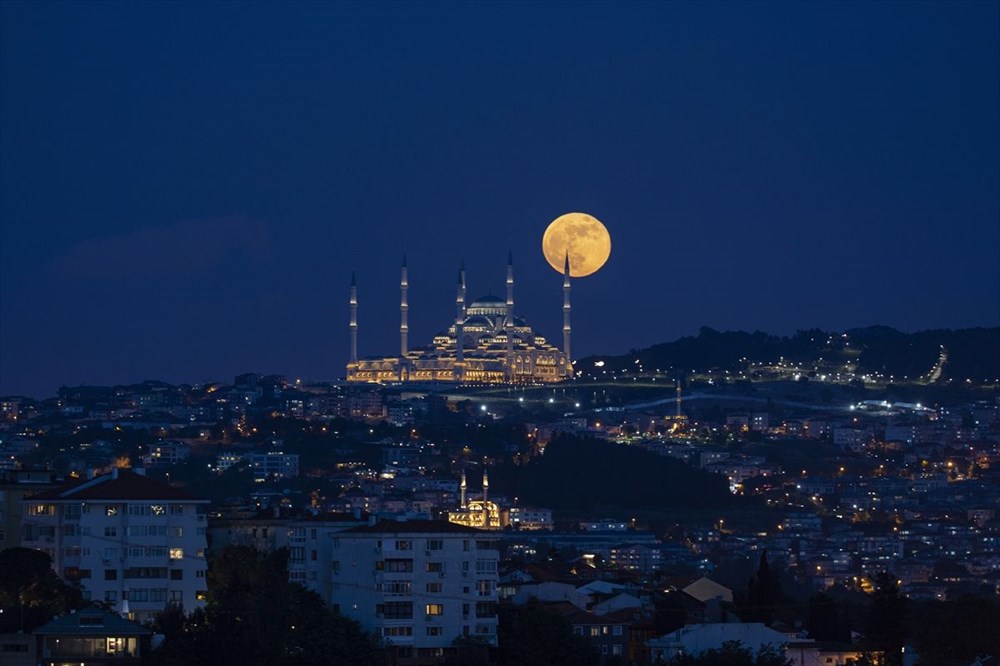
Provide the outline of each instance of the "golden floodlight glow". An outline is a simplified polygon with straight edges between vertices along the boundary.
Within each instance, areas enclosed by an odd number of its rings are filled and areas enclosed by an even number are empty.
[[[577,212],[571,212],[556,218],[548,227],[544,233],[542,241],[542,250],[547,261],[558,273],[563,273],[566,255],[570,256],[570,277],[584,277],[596,272],[606,263],[611,251],[611,240],[607,228],[598,220],[592,216]]]

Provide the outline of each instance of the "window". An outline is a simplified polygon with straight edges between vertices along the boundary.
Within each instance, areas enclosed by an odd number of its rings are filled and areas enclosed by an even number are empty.
[[[497,614],[497,604],[492,602],[476,602],[476,616],[479,618],[494,618]]]
[[[493,586],[491,580],[481,580],[477,582],[477,586],[478,596],[492,596],[493,592]]]
[[[612,645],[612,654],[615,655],[622,655],[623,653],[623,646],[620,644],[616,644]]]
[[[476,574],[493,573],[497,573],[497,560],[476,560]]]
[[[174,537],[183,537],[183,527],[172,527],[167,530],[167,535]]]
[[[469,561],[463,561],[462,564],[462,571],[467,573],[470,569],[470,565]]]
[[[118,515],[119,507],[116,505],[106,505],[105,510],[107,516],[112,517]]]
[[[207,597],[207,591],[203,590],[200,590],[195,593],[196,600],[200,601],[204,601]]]
[[[109,590],[104,592],[104,600],[107,602],[117,602],[117,591],[113,590]]]
[[[388,581],[383,586],[383,591],[388,595],[408,595],[412,594],[412,581]]]
[[[173,560],[179,560],[184,557],[183,548],[169,548],[169,558]]]
[[[585,635],[584,634],[583,627],[581,626],[575,626],[574,625],[573,630],[574,635],[581,636]]]
[[[180,590],[170,590],[170,601],[178,603],[183,601],[183,592]]]
[[[440,562],[426,562],[426,572],[444,572],[444,563]]]
[[[106,569],[104,572],[104,579],[109,581],[118,580],[118,573],[117,569]]]
[[[117,538],[117,527],[105,527],[104,536],[110,538]]]
[[[599,637],[600,633],[600,627],[598,626],[593,626],[591,627],[590,628],[590,632],[589,632],[591,637]]]
[[[426,604],[425,609],[426,615],[431,616],[438,616],[443,614],[443,604]]]
[[[613,635],[616,636],[621,636],[623,633],[623,629],[622,625],[615,625],[613,628]]]
[[[609,635],[610,631],[610,627],[607,625],[602,625],[601,630],[602,635]]]
[[[413,559],[387,559],[385,562],[385,569],[387,572],[398,573],[411,573],[413,570]]]
[[[413,544],[412,540],[396,540],[395,543],[395,550],[401,550],[408,551],[413,549]]]
[[[376,605],[376,613],[381,615],[386,619],[412,619],[413,613],[413,602],[388,602]]]
[[[443,635],[443,627],[439,626],[426,627],[426,634],[429,636],[439,636]]]
[[[382,636],[392,637],[411,636],[413,635],[413,630],[412,626],[387,626],[382,628]]]
[[[318,554],[316,550],[311,550],[311,561],[317,561],[318,557]]]
[[[427,550],[443,550],[443,540],[427,540]]]
[[[469,551],[470,549],[470,541],[468,540],[463,540],[463,551]]]
[[[179,504],[171,504],[170,507],[170,514],[174,516],[180,516],[184,514],[184,506]]]
[[[431,593],[440,593],[443,588],[443,584],[439,582],[435,583],[426,583],[426,592]]]
[[[28,506],[28,516],[55,516],[55,505],[36,504]]]
[[[129,504],[127,508],[128,508],[128,515],[133,516],[146,516],[151,514],[150,505],[144,504]]]
[[[170,572],[170,580],[183,580],[183,570],[179,569],[172,569]]]
[[[81,505],[74,504],[64,506],[64,517],[69,520],[79,520],[81,513]]]
[[[166,515],[166,508],[162,505],[152,505],[148,508],[150,508],[150,513],[155,516],[162,516]]]

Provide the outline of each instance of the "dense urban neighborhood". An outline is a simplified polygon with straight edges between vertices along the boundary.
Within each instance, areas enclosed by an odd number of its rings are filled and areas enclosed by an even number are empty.
[[[827,376],[780,360],[752,366],[752,376],[719,378],[719,371],[665,372],[643,368],[638,357],[631,369],[550,386],[441,386],[316,383],[248,372],[228,382],[63,387],[52,399],[0,399],[0,559],[0,629],[4,664],[54,663],[99,655],[112,663],[605,664],[972,664],[1000,656],[1000,407],[996,383]],[[616,364],[588,358],[591,376]]]

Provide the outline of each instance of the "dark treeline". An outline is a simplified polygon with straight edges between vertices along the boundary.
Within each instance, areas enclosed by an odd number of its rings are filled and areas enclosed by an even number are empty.
[[[941,378],[962,381],[971,377],[974,381],[1000,378],[1000,328],[984,328],[930,330],[907,334],[883,325],[845,331],[847,336],[815,329],[799,331],[792,336],[777,336],[758,331],[751,333],[739,331],[721,332],[703,326],[697,336],[686,336],[675,341],[656,345],[620,356],[601,356],[605,370],[636,370],[635,360],[647,371],[674,368],[683,371],[712,369],[741,370],[750,362],[771,363],[780,358],[807,365],[822,361],[828,364],[857,363],[859,373],[880,373],[914,379],[926,374],[936,363],[942,346],[948,351],[948,360]],[[580,360],[580,367],[593,368],[592,358]]]
[[[544,453],[522,469],[517,488],[518,494],[528,502],[551,508],[556,511],[586,511],[606,509],[638,509],[649,510],[689,506],[695,498],[699,507],[725,507],[732,501],[725,478],[693,468],[681,461],[637,448],[590,438],[561,435],[554,438],[547,446]]]

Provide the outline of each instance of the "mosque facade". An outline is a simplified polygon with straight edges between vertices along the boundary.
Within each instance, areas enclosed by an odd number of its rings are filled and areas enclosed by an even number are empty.
[[[400,335],[400,351],[399,355],[371,358],[358,358],[357,284],[353,275],[350,290],[350,359],[347,365],[347,381],[354,382],[399,383],[414,382],[443,382],[497,384],[532,384],[558,382],[571,378],[573,373],[570,351],[571,330],[570,282],[568,257],[565,265],[563,287],[563,346],[561,350],[536,333],[523,319],[514,314],[514,274],[512,256],[508,255],[505,299],[489,295],[466,303],[466,283],[464,265],[460,268],[457,286],[455,320],[447,329],[437,334],[428,346],[411,348],[408,343],[408,275],[405,255],[401,266]]]

